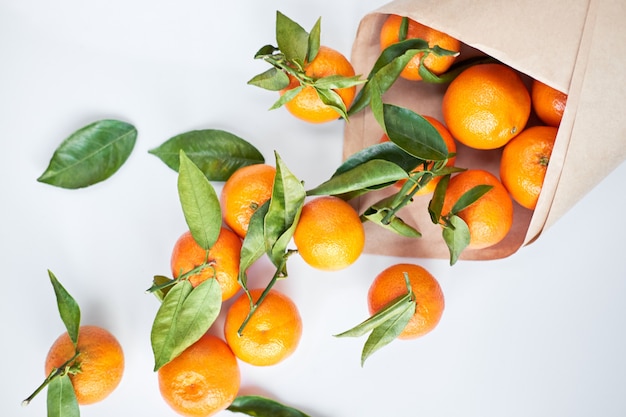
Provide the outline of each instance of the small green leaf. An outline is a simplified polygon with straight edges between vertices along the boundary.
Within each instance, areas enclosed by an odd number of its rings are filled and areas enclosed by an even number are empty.
[[[448,224],[445,225],[442,231],[443,238],[449,250],[450,256],[450,265],[454,265],[462,252],[470,243],[470,234],[469,229],[465,221],[456,215],[453,215],[448,218]]]
[[[274,54],[274,52],[278,52],[280,50],[276,47],[268,44],[260,48],[254,56],[255,59],[263,59]]]
[[[169,290],[177,281],[166,276],[158,275],[153,276],[153,285],[146,292],[151,293],[156,296],[158,300],[162,302],[165,296]]]
[[[194,239],[203,249],[208,250],[217,240],[221,229],[222,219],[221,209],[219,199],[215,190],[209,181],[198,167],[185,155],[184,151],[180,150],[180,163],[178,181],[178,189],[180,201],[186,222]]]
[[[290,171],[280,156],[276,152],[276,173],[271,197],[267,213],[264,218],[264,229],[266,249],[269,256],[275,266],[283,266],[284,262],[284,256],[287,250],[287,246],[293,234],[303,206],[306,195],[302,182]]]
[[[246,272],[251,265],[263,255],[266,251],[264,227],[265,217],[268,211],[269,205],[269,199],[255,211],[251,217],[249,224],[248,230],[242,244],[240,252],[240,264],[238,280],[243,289],[247,290],[247,283]]]
[[[273,110],[279,108],[292,99],[304,89],[304,86],[300,85],[292,89],[287,90],[284,94],[282,94],[276,102],[271,106],[269,110]]]
[[[449,155],[447,147],[440,134],[435,127],[422,116],[407,108],[389,104],[385,104],[383,109],[384,115],[384,122],[387,134],[389,139],[410,154],[421,159],[433,161],[448,159]]]
[[[373,206],[366,210],[362,215],[363,218],[401,236],[412,238],[419,238],[422,236],[420,232],[413,227],[404,222],[403,220],[395,215],[392,215],[389,221],[383,221],[387,218],[388,212],[391,210],[387,207],[381,208],[376,208]]]
[[[375,352],[390,343],[397,338],[404,329],[412,317],[415,313],[416,303],[414,300],[410,300],[409,302],[405,303],[402,311],[398,314],[375,328],[369,336],[362,351],[361,362],[361,366],[363,366],[365,361]]]
[[[308,46],[307,61],[309,62],[313,61],[316,57],[318,53],[320,47],[321,33],[321,18],[318,19],[311,30],[309,34],[308,41]]]
[[[239,168],[249,165],[264,163],[264,158],[258,149],[243,139],[231,133],[217,129],[206,129],[186,132],[171,138],[156,148],[149,150],[149,153],[156,156],[169,167],[175,171],[179,169],[181,149],[197,165],[209,180],[216,181],[225,181]]]
[[[319,89],[335,89],[348,88],[362,84],[367,81],[358,76],[354,76],[350,77],[339,75],[331,75],[316,79],[314,82],[314,86]]]
[[[445,199],[445,195],[449,181],[451,176],[449,174],[441,177],[434,190],[433,195],[429,203],[428,210],[433,224],[439,224],[441,218],[443,206]]]
[[[405,16],[403,16],[401,20],[398,37],[399,40],[402,41],[407,39],[409,23],[409,18]]]
[[[339,195],[367,189],[374,187],[386,186],[394,183],[399,180],[408,178],[408,174],[399,166],[394,163],[382,160],[375,159],[363,163],[346,171],[332,177],[328,180],[311,190],[307,191],[307,195]]]
[[[155,361],[155,371],[173,359],[202,337],[214,322],[220,312],[222,299],[220,286],[216,279],[211,278],[202,282],[195,288],[186,280],[180,282],[171,288],[165,297],[155,317],[151,333],[151,340]]]
[[[232,412],[241,413],[251,416],[258,417],[309,417],[308,415],[294,408],[287,406],[276,401],[261,396],[251,395],[247,395],[245,396],[238,396],[235,399],[227,409]]]
[[[69,377],[69,375],[65,374],[57,377],[50,380],[47,393],[47,417],[80,417],[80,412],[79,407],[73,386]]]
[[[285,72],[274,67],[273,67],[262,73],[257,75],[247,82],[252,85],[272,91],[279,91],[285,88],[289,85],[290,81],[288,76]]]
[[[70,338],[76,348],[78,341],[81,313],[79,306],[75,300],[66,290],[51,271],[48,269],[48,274],[50,279],[56,296],[58,309],[62,320],[66,328]]]
[[[336,111],[341,118],[348,119],[347,110],[345,104],[341,98],[338,93],[333,90],[315,88],[317,93],[322,102]]]
[[[363,163],[373,160],[383,160],[394,163],[407,172],[414,170],[419,165],[423,163],[424,161],[409,154],[392,142],[388,141],[369,146],[349,156],[336,170],[332,176],[335,176],[348,171]]]
[[[348,330],[338,334],[334,337],[359,337],[373,330],[389,320],[394,318],[403,313],[407,305],[411,300],[412,295],[409,293],[398,297],[390,303],[384,308],[356,326]]]
[[[279,11],[276,12],[276,40],[279,48],[287,60],[297,64],[303,66],[306,59],[309,47],[309,35],[304,28],[283,14]]]
[[[494,187],[491,185],[478,185],[473,187],[467,191],[455,202],[450,211],[450,214],[456,215],[461,211],[469,206],[478,200],[485,194],[490,191]]]
[[[121,167],[128,158],[135,145],[137,134],[135,127],[127,123],[115,120],[101,120],[90,124],[78,130],[65,139],[55,151],[46,170],[36,181],[68,189],[76,189],[86,187],[108,179]]]

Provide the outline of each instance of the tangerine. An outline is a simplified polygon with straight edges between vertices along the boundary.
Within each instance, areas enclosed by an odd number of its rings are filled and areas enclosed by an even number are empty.
[[[243,361],[256,366],[268,366],[276,364],[288,358],[296,349],[299,344],[302,332],[302,320],[296,305],[288,296],[276,290],[270,290],[254,312],[239,335],[239,330],[250,311],[250,300],[246,294],[240,295],[229,308],[224,322],[224,333],[227,342],[237,357]],[[250,292],[252,299],[256,304],[263,290],[253,288]]]
[[[511,141],[505,146],[501,157],[500,176],[503,184],[509,192],[514,200],[522,206],[531,210],[535,208],[542,188],[551,154],[553,149],[558,129],[552,126],[535,126],[527,129]]]
[[[421,24],[409,18],[406,39],[413,39],[418,38],[428,42],[430,49],[436,45],[444,49],[459,52],[461,44],[460,41],[444,33]],[[390,14],[383,24],[380,34],[380,46],[382,50],[400,41],[400,28],[402,23],[403,17],[395,14]],[[438,56],[430,52],[423,61],[426,68],[438,76],[446,71],[455,62],[456,56]],[[400,74],[403,78],[410,80],[420,80],[422,79],[419,73],[419,68],[423,53],[419,53],[412,58]]]
[[[274,180],[276,172],[275,167],[265,164],[255,164],[240,168],[233,173],[224,184],[220,196],[221,203],[224,221],[230,228],[242,238],[246,236],[251,217],[258,208],[270,199],[272,193]]]
[[[460,142],[472,148],[479,149],[495,149],[503,146],[524,129],[530,116],[531,104],[530,94],[519,74],[509,67],[498,63],[491,63],[472,66],[462,72],[450,83],[443,96],[442,107],[444,121],[452,135]]]
[[[122,348],[117,339],[107,330],[98,326],[84,325],[79,328],[77,347],[75,347],[67,332],[59,336],[50,348],[45,361],[45,371],[48,376],[53,370],[62,366],[78,352],[79,354],[70,368],[76,368],[77,372],[70,371],[69,375],[76,397],[78,404],[83,405],[91,404],[101,401],[111,394],[120,383],[124,372],[124,356]]]
[[[550,126],[558,127],[561,122],[565,108],[568,95],[537,80],[533,80],[531,87],[531,93],[532,105],[537,115],[541,121]]]
[[[360,256],[364,248],[365,236],[363,225],[357,212],[350,204],[338,197],[332,196],[323,196],[312,199],[304,204],[293,237],[298,252],[304,261],[312,267],[322,270],[331,271],[343,269],[354,263]]]
[[[430,116],[424,115],[423,117],[432,124],[441,136],[445,143],[449,154],[456,154],[456,142],[444,124],[435,118]],[[414,195],[425,195],[433,192],[441,178],[440,176],[435,176],[418,190]],[[447,160],[446,166],[453,166],[456,160],[456,156],[453,156]],[[396,187],[401,188],[407,180],[400,180],[395,183]],[[380,140],[381,144],[383,142],[389,141],[389,137],[384,133]],[[424,166],[420,165],[413,170],[413,172],[419,172],[424,170]],[[434,161],[428,164],[428,168],[432,169],[434,165]]]
[[[315,88],[310,85],[305,85],[303,89],[291,99],[284,104],[291,114],[300,119],[312,123],[323,123],[338,119],[341,115],[332,107],[323,102]],[[347,77],[355,76],[354,68],[348,59],[341,53],[327,46],[320,46],[317,54],[313,60],[304,64],[304,71],[306,76],[316,80],[324,77],[336,75]],[[350,87],[334,89],[341,99],[347,109],[352,103],[356,93],[356,85]],[[289,74],[290,82],[288,86],[280,91],[281,95],[301,85],[299,80]]]
[[[207,253],[195,240],[189,231],[184,232],[176,241],[171,256],[171,268],[174,279],[206,263],[208,265],[203,270],[188,277],[189,282],[195,287],[207,279],[216,278],[221,288],[223,301],[233,297],[241,287],[238,281],[240,258],[242,243],[241,239],[233,232],[222,226],[217,240]]]
[[[457,213],[458,217],[464,220],[469,228],[470,240],[468,248],[473,249],[480,249],[492,246],[503,240],[511,229],[513,221],[513,202],[508,192],[497,177],[488,171],[477,169],[469,169],[451,177],[446,191],[441,215],[448,215],[453,206],[463,194],[478,185],[489,185],[493,187],[472,204]]]
[[[400,339],[413,339],[425,335],[434,329],[440,321],[445,307],[444,295],[438,281],[424,268],[418,265],[405,263],[400,263],[391,266],[379,273],[370,286],[367,297],[369,310],[372,315],[378,312],[400,297],[407,293],[407,287],[404,274],[408,275],[410,285],[416,301],[416,311],[398,337]]]
[[[240,386],[240,371],[238,362],[230,348],[222,339],[210,334],[206,334],[178,356],[158,370],[158,380],[160,392],[164,400],[173,410],[182,415],[192,417],[206,417],[211,416],[227,408],[237,396]]]

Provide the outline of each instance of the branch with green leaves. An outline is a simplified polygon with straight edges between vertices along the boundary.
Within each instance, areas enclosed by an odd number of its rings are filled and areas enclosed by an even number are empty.
[[[314,88],[323,103],[333,108],[344,119],[348,119],[348,112],[345,104],[339,95],[333,90],[355,86],[366,82],[359,76],[350,77],[339,75],[333,75],[322,77],[314,77],[306,74],[306,66],[315,59],[320,49],[321,33],[321,19],[317,20],[312,29],[308,32],[300,25],[277,10],[276,17],[276,45],[266,45],[260,48],[254,57],[270,64],[271,68],[255,76],[247,83],[271,91],[280,91],[286,89],[290,84],[292,79],[297,81],[298,85],[287,91],[271,106],[270,110],[278,108],[292,99],[306,87]]]
[[[58,310],[75,350],[74,355],[58,368],[54,368],[34,392],[22,402],[23,407],[27,405],[47,386],[47,408],[49,417],[80,417],[80,411],[76,395],[69,376],[80,372],[80,366],[77,360],[80,355],[78,348],[78,342],[81,314],[79,305],[51,271],[47,271],[56,296]]]

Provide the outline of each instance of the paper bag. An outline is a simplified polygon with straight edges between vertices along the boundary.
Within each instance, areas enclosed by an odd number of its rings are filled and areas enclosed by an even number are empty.
[[[350,57],[357,74],[367,75],[380,54],[379,37],[380,28],[388,14],[402,15],[455,37],[463,43],[458,61],[471,56],[487,54],[518,70],[528,84],[534,78],[568,94],[568,100],[537,207],[532,211],[515,204],[513,228],[504,240],[490,248],[464,251],[460,258],[482,260],[503,258],[516,252],[520,247],[533,241],[626,158],[626,80],[624,76],[626,59],[626,3],[621,0],[558,0],[551,2],[536,0],[520,0],[513,2],[486,0],[473,2],[457,0],[395,0],[368,14],[361,20]],[[398,213],[401,218],[421,231],[424,236],[416,239],[401,237],[376,225],[366,223],[367,239],[366,253],[426,258],[447,258],[450,254],[441,236],[441,227],[431,222],[426,209],[431,196],[421,196]],[[421,114],[430,115],[442,120],[441,102],[446,86],[398,80],[383,98],[385,102],[407,107]],[[343,158],[379,141],[383,131],[368,109],[353,115],[345,125]],[[458,144],[456,167],[487,169],[498,176],[500,150],[476,151]],[[383,190],[360,198],[356,204],[361,211],[393,190]],[[539,123],[531,117],[528,126]]]

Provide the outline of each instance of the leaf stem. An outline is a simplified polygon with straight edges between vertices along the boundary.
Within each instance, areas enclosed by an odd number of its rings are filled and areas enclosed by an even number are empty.
[[[285,273],[285,266],[289,257],[298,251],[294,250],[288,250],[282,258],[282,262],[280,263],[270,281],[256,301],[256,303],[253,299],[249,289],[244,287],[244,289],[249,299],[250,305],[250,310],[239,328],[237,332],[240,337],[244,329],[258,308],[269,293],[272,288],[279,279],[288,277]]]
[[[77,350],[74,355],[67,361],[58,368],[54,368],[46,378],[32,394],[22,401],[22,406],[26,406],[55,378],[63,376],[71,372],[72,366],[77,358],[81,354]]]

